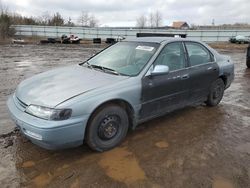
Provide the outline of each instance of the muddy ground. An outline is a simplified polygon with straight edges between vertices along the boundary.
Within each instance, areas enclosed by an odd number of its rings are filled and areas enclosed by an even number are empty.
[[[0,179],[1,187],[136,187],[203,188],[250,188],[250,71],[245,68],[245,51],[241,49],[219,49],[220,52],[231,56],[235,63],[235,79],[231,87],[226,91],[222,102],[217,107],[209,108],[203,105],[186,108],[140,125],[135,131],[130,132],[122,145],[110,151],[102,153],[93,152],[85,145],[77,148],[60,151],[48,151],[35,146],[19,134],[18,130],[14,130],[14,124],[9,118],[6,107],[6,98],[13,92],[20,81],[35,74],[60,66],[78,63],[100,50],[97,46],[90,46],[78,45],[74,46],[60,45],[27,45],[23,46],[13,45],[0,45],[0,152]]]

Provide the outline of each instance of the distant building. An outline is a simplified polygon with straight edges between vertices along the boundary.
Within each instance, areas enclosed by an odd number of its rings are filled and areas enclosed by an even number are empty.
[[[188,24],[186,23],[188,22],[178,21],[177,22],[173,22],[172,27],[175,29],[189,29],[190,28]]]

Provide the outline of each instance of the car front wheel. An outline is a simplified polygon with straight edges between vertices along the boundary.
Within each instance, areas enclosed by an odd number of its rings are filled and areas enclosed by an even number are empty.
[[[116,146],[120,144],[125,137],[127,133],[129,125],[129,123],[128,116],[126,112],[122,107],[115,105],[107,105],[97,110],[92,117],[89,124],[88,125],[86,135],[86,141],[89,147],[94,150],[99,151],[103,151],[111,149]]]
[[[220,79],[218,79],[213,83],[212,83],[206,104],[209,106],[215,106],[219,104],[223,96],[225,88],[225,85],[222,79],[218,78]]]

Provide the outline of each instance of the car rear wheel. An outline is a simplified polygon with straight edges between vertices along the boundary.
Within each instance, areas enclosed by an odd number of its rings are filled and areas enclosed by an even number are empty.
[[[115,105],[107,105],[102,108],[96,111],[92,117],[89,124],[87,128],[86,137],[86,141],[89,147],[94,150],[99,151],[103,151],[111,149],[116,146],[120,144],[125,137],[127,133],[129,125],[128,115],[127,115],[126,111],[122,107]]]
[[[207,105],[210,106],[215,106],[219,104],[224,94],[225,86],[225,85],[222,79],[221,80],[220,78],[216,80],[211,86],[207,101],[206,102]]]

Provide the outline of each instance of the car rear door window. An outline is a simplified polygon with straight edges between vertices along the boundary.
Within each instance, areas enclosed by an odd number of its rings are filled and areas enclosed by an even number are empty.
[[[212,62],[212,59],[211,54],[206,48],[199,44],[194,42],[187,42],[185,43],[188,54],[190,65],[190,66],[194,66],[207,63]]]
[[[158,56],[154,64],[157,65],[164,65],[168,66],[170,71],[173,71],[185,68],[185,58],[183,46],[181,42],[172,42],[174,43],[170,43],[165,46]]]

